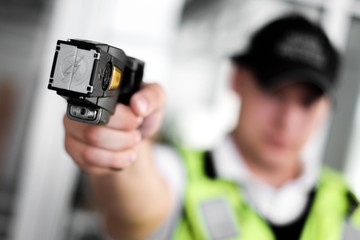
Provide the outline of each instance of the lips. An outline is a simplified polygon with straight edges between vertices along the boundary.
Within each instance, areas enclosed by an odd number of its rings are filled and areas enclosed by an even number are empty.
[[[272,146],[279,149],[284,149],[288,148],[290,144],[288,143],[290,142],[285,139],[287,138],[276,136],[275,137],[271,137],[268,139],[268,143]]]

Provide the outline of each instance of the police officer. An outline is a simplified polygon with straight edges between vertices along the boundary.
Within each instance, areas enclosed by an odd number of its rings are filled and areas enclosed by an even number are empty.
[[[261,28],[252,38],[247,52],[232,56],[233,70],[231,78],[232,87],[241,100],[240,114],[234,131],[218,146],[210,151],[202,151],[154,146],[151,140],[160,127],[165,103],[165,91],[157,84],[147,84],[131,98],[130,106],[119,105],[107,126],[94,126],[71,121],[64,116],[66,149],[79,167],[87,173],[99,210],[102,214],[109,235],[116,239],[252,239],[299,239],[303,240],[322,239],[360,239],[360,210],[358,202],[338,173],[326,167],[317,167],[307,159],[301,158],[301,151],[311,135],[323,122],[329,111],[339,62],[337,53],[320,27],[301,16],[289,14]]]

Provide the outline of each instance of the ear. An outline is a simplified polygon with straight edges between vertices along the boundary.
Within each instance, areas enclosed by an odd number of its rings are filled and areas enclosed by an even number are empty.
[[[238,95],[241,96],[243,82],[244,80],[244,69],[240,66],[234,65],[233,63],[232,67],[231,80],[231,87],[234,92]]]

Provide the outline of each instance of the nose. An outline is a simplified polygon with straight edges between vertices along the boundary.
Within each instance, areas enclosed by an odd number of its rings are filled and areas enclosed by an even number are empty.
[[[277,119],[278,119],[277,123],[279,128],[284,131],[289,131],[293,129],[300,130],[301,127],[304,120],[303,115],[303,110],[301,105],[293,101],[284,101],[281,105],[279,111]]]

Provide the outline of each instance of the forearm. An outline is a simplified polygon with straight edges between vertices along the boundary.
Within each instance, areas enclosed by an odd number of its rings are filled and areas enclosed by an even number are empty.
[[[131,166],[119,172],[103,176],[89,176],[93,192],[97,205],[104,216],[109,232],[112,237],[124,239],[138,239],[148,235],[165,219],[168,214],[170,206],[170,192],[168,187],[156,168],[153,160],[153,156],[150,142],[144,141],[136,147],[137,159]]]
[[[143,84],[142,88],[132,96],[129,105],[118,104],[113,115],[105,126],[85,124],[69,120],[65,115],[64,119],[65,137],[65,149],[81,169],[88,174],[95,201],[106,222],[110,235],[116,239],[140,239],[150,234],[168,216],[170,201],[170,190],[156,168],[154,163],[149,139],[154,136],[160,127],[162,118],[165,96],[161,86],[157,84]],[[136,155],[136,162],[132,161],[134,154]],[[110,170],[122,168],[122,171]]]

